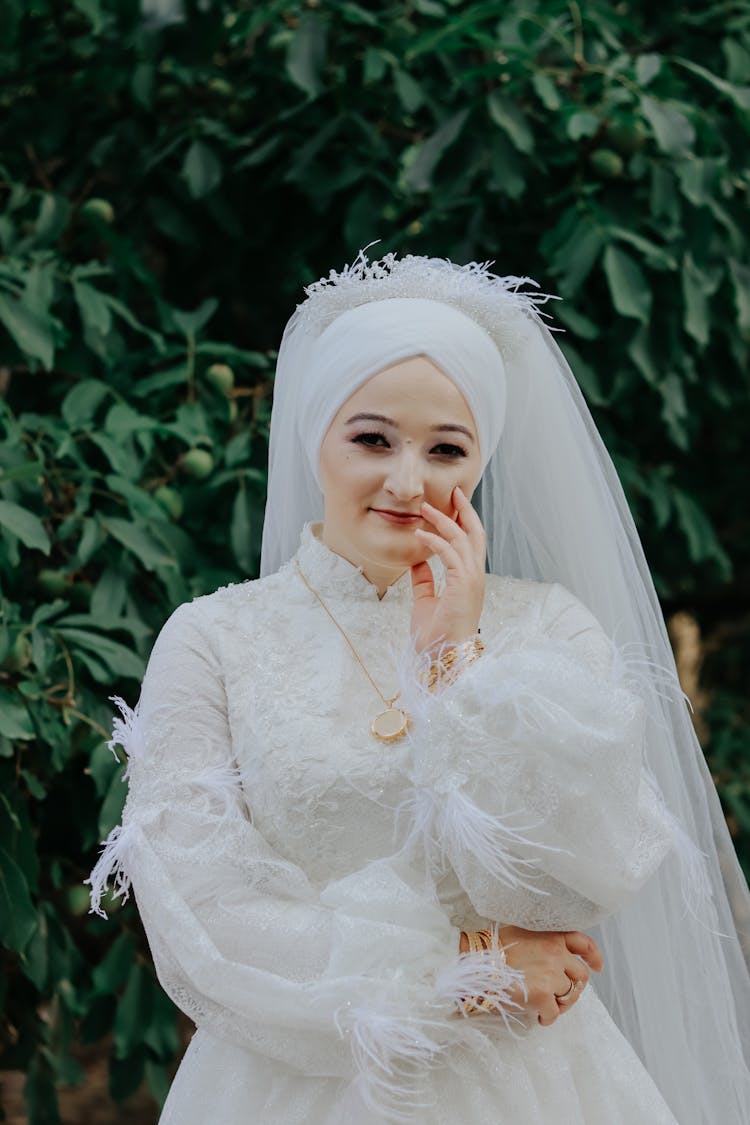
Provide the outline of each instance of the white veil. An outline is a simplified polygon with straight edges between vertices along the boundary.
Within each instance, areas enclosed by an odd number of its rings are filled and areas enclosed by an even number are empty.
[[[476,498],[488,536],[490,571],[563,584],[589,607],[638,672],[651,717],[646,760],[675,819],[678,847],[624,909],[597,928],[607,967],[596,987],[620,1028],[641,1056],[681,1125],[745,1125],[750,1121],[750,897],[677,678],[663,619],[642,549],[620,483],[575,381],[538,310],[545,298],[521,290],[528,279],[495,277],[480,263],[458,266],[440,259],[389,255],[371,264],[362,251],[353,265],[310,286],[286,328],[278,360],[271,428],[268,497],[260,572],[273,572],[296,551],[303,523],[322,517],[322,497],[301,438],[317,405],[300,393],[317,337],[343,312],[370,302],[397,297],[434,299],[466,313],[491,336],[503,359],[507,384],[505,428],[485,470]],[[331,418],[353,387],[343,388],[339,403],[316,404]],[[406,355],[383,354],[380,368]],[[360,383],[378,368],[359,372]]]

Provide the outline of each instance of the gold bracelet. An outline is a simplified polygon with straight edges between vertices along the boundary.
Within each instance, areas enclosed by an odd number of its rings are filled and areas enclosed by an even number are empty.
[[[447,645],[440,650],[435,658],[431,660],[430,665],[423,678],[424,685],[429,691],[433,691],[436,686],[452,683],[462,671],[476,661],[484,651],[485,647],[480,637],[476,635],[456,645]]]
[[[468,952],[499,951],[503,965],[507,964],[505,951],[497,933],[497,945],[493,939],[491,930],[483,929],[478,931],[460,931],[460,938],[465,936],[469,947]],[[464,1015],[469,1016],[485,1013],[491,1013],[497,1010],[491,998],[495,994],[480,997],[467,995],[459,997],[456,1002],[459,1009]]]

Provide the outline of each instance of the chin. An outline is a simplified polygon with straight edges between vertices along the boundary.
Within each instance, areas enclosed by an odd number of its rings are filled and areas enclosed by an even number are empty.
[[[404,568],[413,566],[430,558],[430,552],[420,544],[416,543],[412,544],[403,542],[399,543],[396,537],[402,533],[397,532],[395,536],[391,539],[385,536],[376,538],[370,537],[368,544],[368,552],[372,559],[382,565]]]

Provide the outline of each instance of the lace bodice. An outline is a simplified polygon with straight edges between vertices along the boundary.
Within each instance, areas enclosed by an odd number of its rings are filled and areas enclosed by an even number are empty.
[[[190,608],[208,614],[207,629],[225,685],[232,743],[256,827],[281,855],[303,866],[308,876],[320,885],[394,849],[394,811],[403,801],[408,781],[409,742],[379,743],[369,732],[370,721],[384,706],[346,643],[296,572],[296,560],[345,630],[384,696],[389,699],[399,691],[399,673],[409,634],[411,585],[408,571],[379,600],[374,586],[352,565],[319,542],[308,525],[296,558],[266,580],[226,588]],[[510,618],[530,609],[536,594],[532,584],[499,579],[492,584],[484,628],[489,633],[498,602],[503,601],[503,617]]]

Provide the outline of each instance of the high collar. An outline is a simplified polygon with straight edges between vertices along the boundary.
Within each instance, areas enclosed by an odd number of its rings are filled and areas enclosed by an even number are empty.
[[[392,584],[387,587],[382,598],[378,598],[377,587],[366,578],[361,567],[357,567],[347,559],[331,550],[319,537],[323,523],[306,523],[301,534],[299,547],[294,558],[299,564],[306,578],[317,592],[323,595],[351,598],[382,604],[410,600],[412,595],[411,573],[409,568]],[[439,583],[442,569],[438,559],[432,558],[430,563]]]

